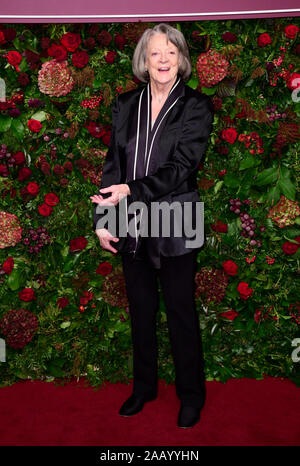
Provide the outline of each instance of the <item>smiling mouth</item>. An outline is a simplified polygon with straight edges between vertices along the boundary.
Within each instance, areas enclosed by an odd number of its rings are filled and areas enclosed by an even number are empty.
[[[170,70],[170,68],[159,68],[158,71],[161,72],[166,72]]]

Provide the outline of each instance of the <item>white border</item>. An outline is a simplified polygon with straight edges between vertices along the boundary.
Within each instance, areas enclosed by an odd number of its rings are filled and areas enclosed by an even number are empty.
[[[256,14],[285,13],[291,13],[300,12],[300,8],[296,8],[294,9],[288,9],[266,10],[249,10],[233,11],[213,12],[191,13],[176,13],[146,14],[143,13],[139,14],[102,15],[0,15],[0,18],[20,18],[18,19],[34,18],[38,19],[45,18],[106,18],[138,18],[145,17],[143,18],[166,17],[182,17],[205,16],[218,16],[225,15]]]

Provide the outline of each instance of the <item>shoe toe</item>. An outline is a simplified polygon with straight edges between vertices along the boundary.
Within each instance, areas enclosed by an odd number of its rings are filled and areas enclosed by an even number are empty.
[[[178,424],[177,422],[178,427],[186,428],[193,427],[200,419],[200,408],[193,407],[189,406],[181,406],[178,418]]]

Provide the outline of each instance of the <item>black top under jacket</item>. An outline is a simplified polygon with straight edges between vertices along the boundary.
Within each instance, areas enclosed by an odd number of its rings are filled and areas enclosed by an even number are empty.
[[[134,257],[138,259],[141,251],[146,251],[154,267],[160,268],[160,255],[169,256],[181,255],[193,251],[184,244],[188,238],[183,234],[179,237],[175,235],[171,225],[169,237],[163,237],[161,228],[162,214],[157,217],[159,235],[143,237],[143,225],[150,226],[151,218],[150,211],[151,203],[164,201],[170,203],[177,201],[182,204],[187,201],[192,202],[191,223],[196,226],[195,204],[200,201],[197,184],[197,174],[199,165],[203,158],[212,127],[214,113],[212,101],[208,96],[190,88],[178,77],[152,128],[151,107],[151,88],[149,83],[134,90],[122,94],[116,97],[112,113],[112,129],[110,143],[103,168],[100,189],[115,184],[125,183],[129,186],[131,194],[122,199],[116,207],[100,207],[96,204],[94,208],[93,229],[106,227],[110,231],[108,224],[97,226],[97,223],[109,209],[116,209],[116,231],[111,231],[113,235],[119,237],[119,241],[110,243],[121,253],[132,252]],[[143,202],[147,207],[128,214],[128,207],[135,201]],[[127,232],[129,223],[134,227],[131,235]],[[124,215],[119,218],[121,207]],[[104,199],[111,193],[103,194]],[[170,221],[174,220],[171,211]],[[202,228],[204,222],[202,217]]]

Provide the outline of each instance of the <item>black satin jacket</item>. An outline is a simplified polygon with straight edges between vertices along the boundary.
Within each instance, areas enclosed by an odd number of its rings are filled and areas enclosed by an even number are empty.
[[[112,113],[112,128],[110,145],[104,163],[100,189],[115,184],[128,184],[131,193],[127,198],[128,205],[135,201],[141,201],[148,205],[153,201],[181,202],[190,201],[194,204],[201,199],[198,192],[197,175],[199,164],[203,159],[212,127],[214,112],[212,101],[208,96],[190,88],[184,84],[180,97],[168,114],[164,129],[158,141],[159,149],[159,160],[154,161],[156,169],[154,173],[131,181],[126,181],[126,152],[132,115],[138,104],[139,98],[143,87],[121,94],[116,98]],[[169,256],[181,255],[191,251],[185,244],[186,238],[184,234],[180,237],[157,237],[139,238],[135,252],[133,257],[138,257],[141,244],[146,241],[148,254],[154,266],[160,268],[160,255]],[[121,253],[127,251],[128,238],[122,236],[118,242],[112,242],[113,247]],[[96,213],[97,204],[95,203],[93,217],[93,229],[96,229],[97,221],[104,215]],[[102,196],[109,197],[109,193]]]

